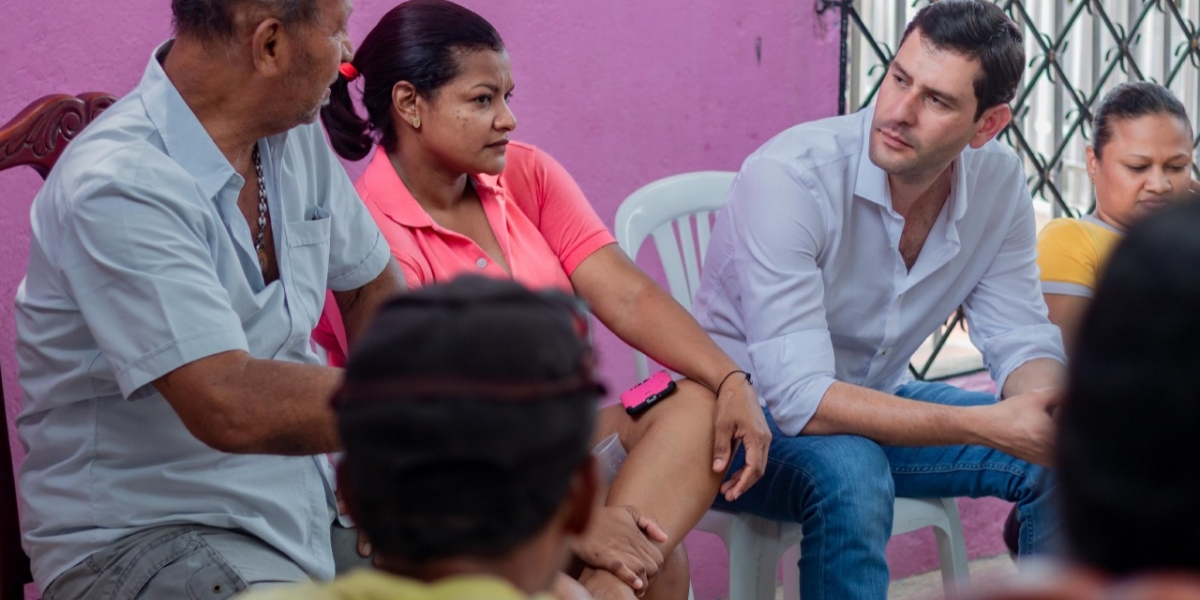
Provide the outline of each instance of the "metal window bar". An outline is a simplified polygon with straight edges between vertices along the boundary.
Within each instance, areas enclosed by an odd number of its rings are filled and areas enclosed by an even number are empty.
[[[1200,0],[992,0],[1001,6],[1025,34],[1027,68],[1020,88],[1012,104],[1014,119],[998,138],[1012,147],[1025,162],[1028,184],[1038,212],[1047,217],[1078,217],[1094,209],[1092,189],[1086,173],[1085,156],[1094,110],[1105,93],[1121,82],[1150,79],[1168,87],[1192,110],[1193,122],[1200,111]],[[841,36],[839,114],[862,109],[874,100],[907,22],[931,0],[816,0],[816,12],[840,11]],[[929,356],[910,365],[910,372],[918,379],[943,379],[980,370],[982,361],[976,357],[974,368],[949,373],[937,363],[954,328],[967,328],[960,308],[927,341]],[[1193,167],[1193,175],[1200,177],[1200,167]],[[1193,147],[1200,144],[1199,130]]]

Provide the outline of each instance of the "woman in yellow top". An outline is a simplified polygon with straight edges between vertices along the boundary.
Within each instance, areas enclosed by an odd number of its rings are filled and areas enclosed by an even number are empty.
[[[1065,347],[1070,355],[1079,322],[1090,303],[1100,273],[1111,251],[1130,225],[1152,210],[1161,207],[1171,195],[1188,189],[1191,182],[1193,131],[1183,105],[1168,89],[1151,81],[1121,84],[1105,96],[1094,116],[1092,143],[1087,149],[1087,170],[1095,189],[1095,210],[1079,219],[1061,218],[1050,222],[1039,235],[1038,256],[1043,291],[1051,321],[1061,328]]]

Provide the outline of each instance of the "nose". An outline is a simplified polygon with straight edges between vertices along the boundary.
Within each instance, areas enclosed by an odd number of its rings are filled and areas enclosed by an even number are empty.
[[[342,55],[341,62],[350,62],[353,58],[353,46],[351,41],[347,35],[343,40],[342,47]]]
[[[510,132],[516,128],[517,123],[515,115],[511,109],[508,101],[501,99],[501,109],[494,123],[494,127],[498,130],[506,132]]]
[[[911,125],[915,123],[920,95],[911,90],[899,91],[899,96],[892,111],[892,119],[899,124]]]
[[[1150,173],[1144,186],[1146,191],[1156,194],[1164,194],[1170,192],[1172,188],[1171,182],[1163,168],[1159,167],[1155,167]]]

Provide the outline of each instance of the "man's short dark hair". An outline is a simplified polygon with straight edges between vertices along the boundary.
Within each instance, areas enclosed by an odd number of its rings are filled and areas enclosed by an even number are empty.
[[[333,402],[345,451],[339,474],[352,513],[380,555],[415,563],[455,556],[500,556],[540,531],[565,500],[570,479],[588,455],[597,401],[604,393],[595,376],[593,352],[587,337],[587,316],[577,299],[559,292],[533,292],[513,282],[469,276],[401,295],[386,304],[350,355],[344,386]]]
[[[1025,58],[1021,31],[996,3],[986,0],[939,0],[922,9],[907,26],[901,39],[901,45],[913,30],[919,29],[924,40],[939,49],[949,50],[979,61],[981,65],[980,73],[973,84],[977,102],[976,121],[989,108],[1010,102],[1014,98],[1025,67]]]
[[[230,40],[236,33],[236,11],[247,8],[257,8],[264,11],[265,15],[277,17],[286,26],[314,23],[320,15],[319,0],[171,0],[173,23],[176,36],[187,36],[209,41]]]
[[[1084,565],[1117,576],[1144,570],[1200,570],[1200,419],[1200,261],[1200,203],[1178,198],[1177,204],[1153,213],[1134,225],[1115,250],[1097,288],[1094,301],[1084,319],[1070,365],[1067,396],[1058,415],[1057,457],[1062,507],[1069,544],[1075,559]]]

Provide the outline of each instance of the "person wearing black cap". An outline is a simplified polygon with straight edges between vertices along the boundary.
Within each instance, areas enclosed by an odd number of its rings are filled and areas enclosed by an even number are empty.
[[[467,276],[397,297],[384,305],[369,331],[351,353],[344,384],[332,402],[346,453],[338,469],[339,490],[358,526],[370,540],[378,569],[354,571],[329,583],[269,588],[244,595],[245,600],[388,598],[452,600],[470,598],[524,599],[548,591],[567,558],[570,539],[586,530],[601,485],[596,463],[590,452],[598,402],[605,393],[594,372],[594,356],[587,334],[587,315],[579,301],[558,291],[533,292],[514,282]]]

